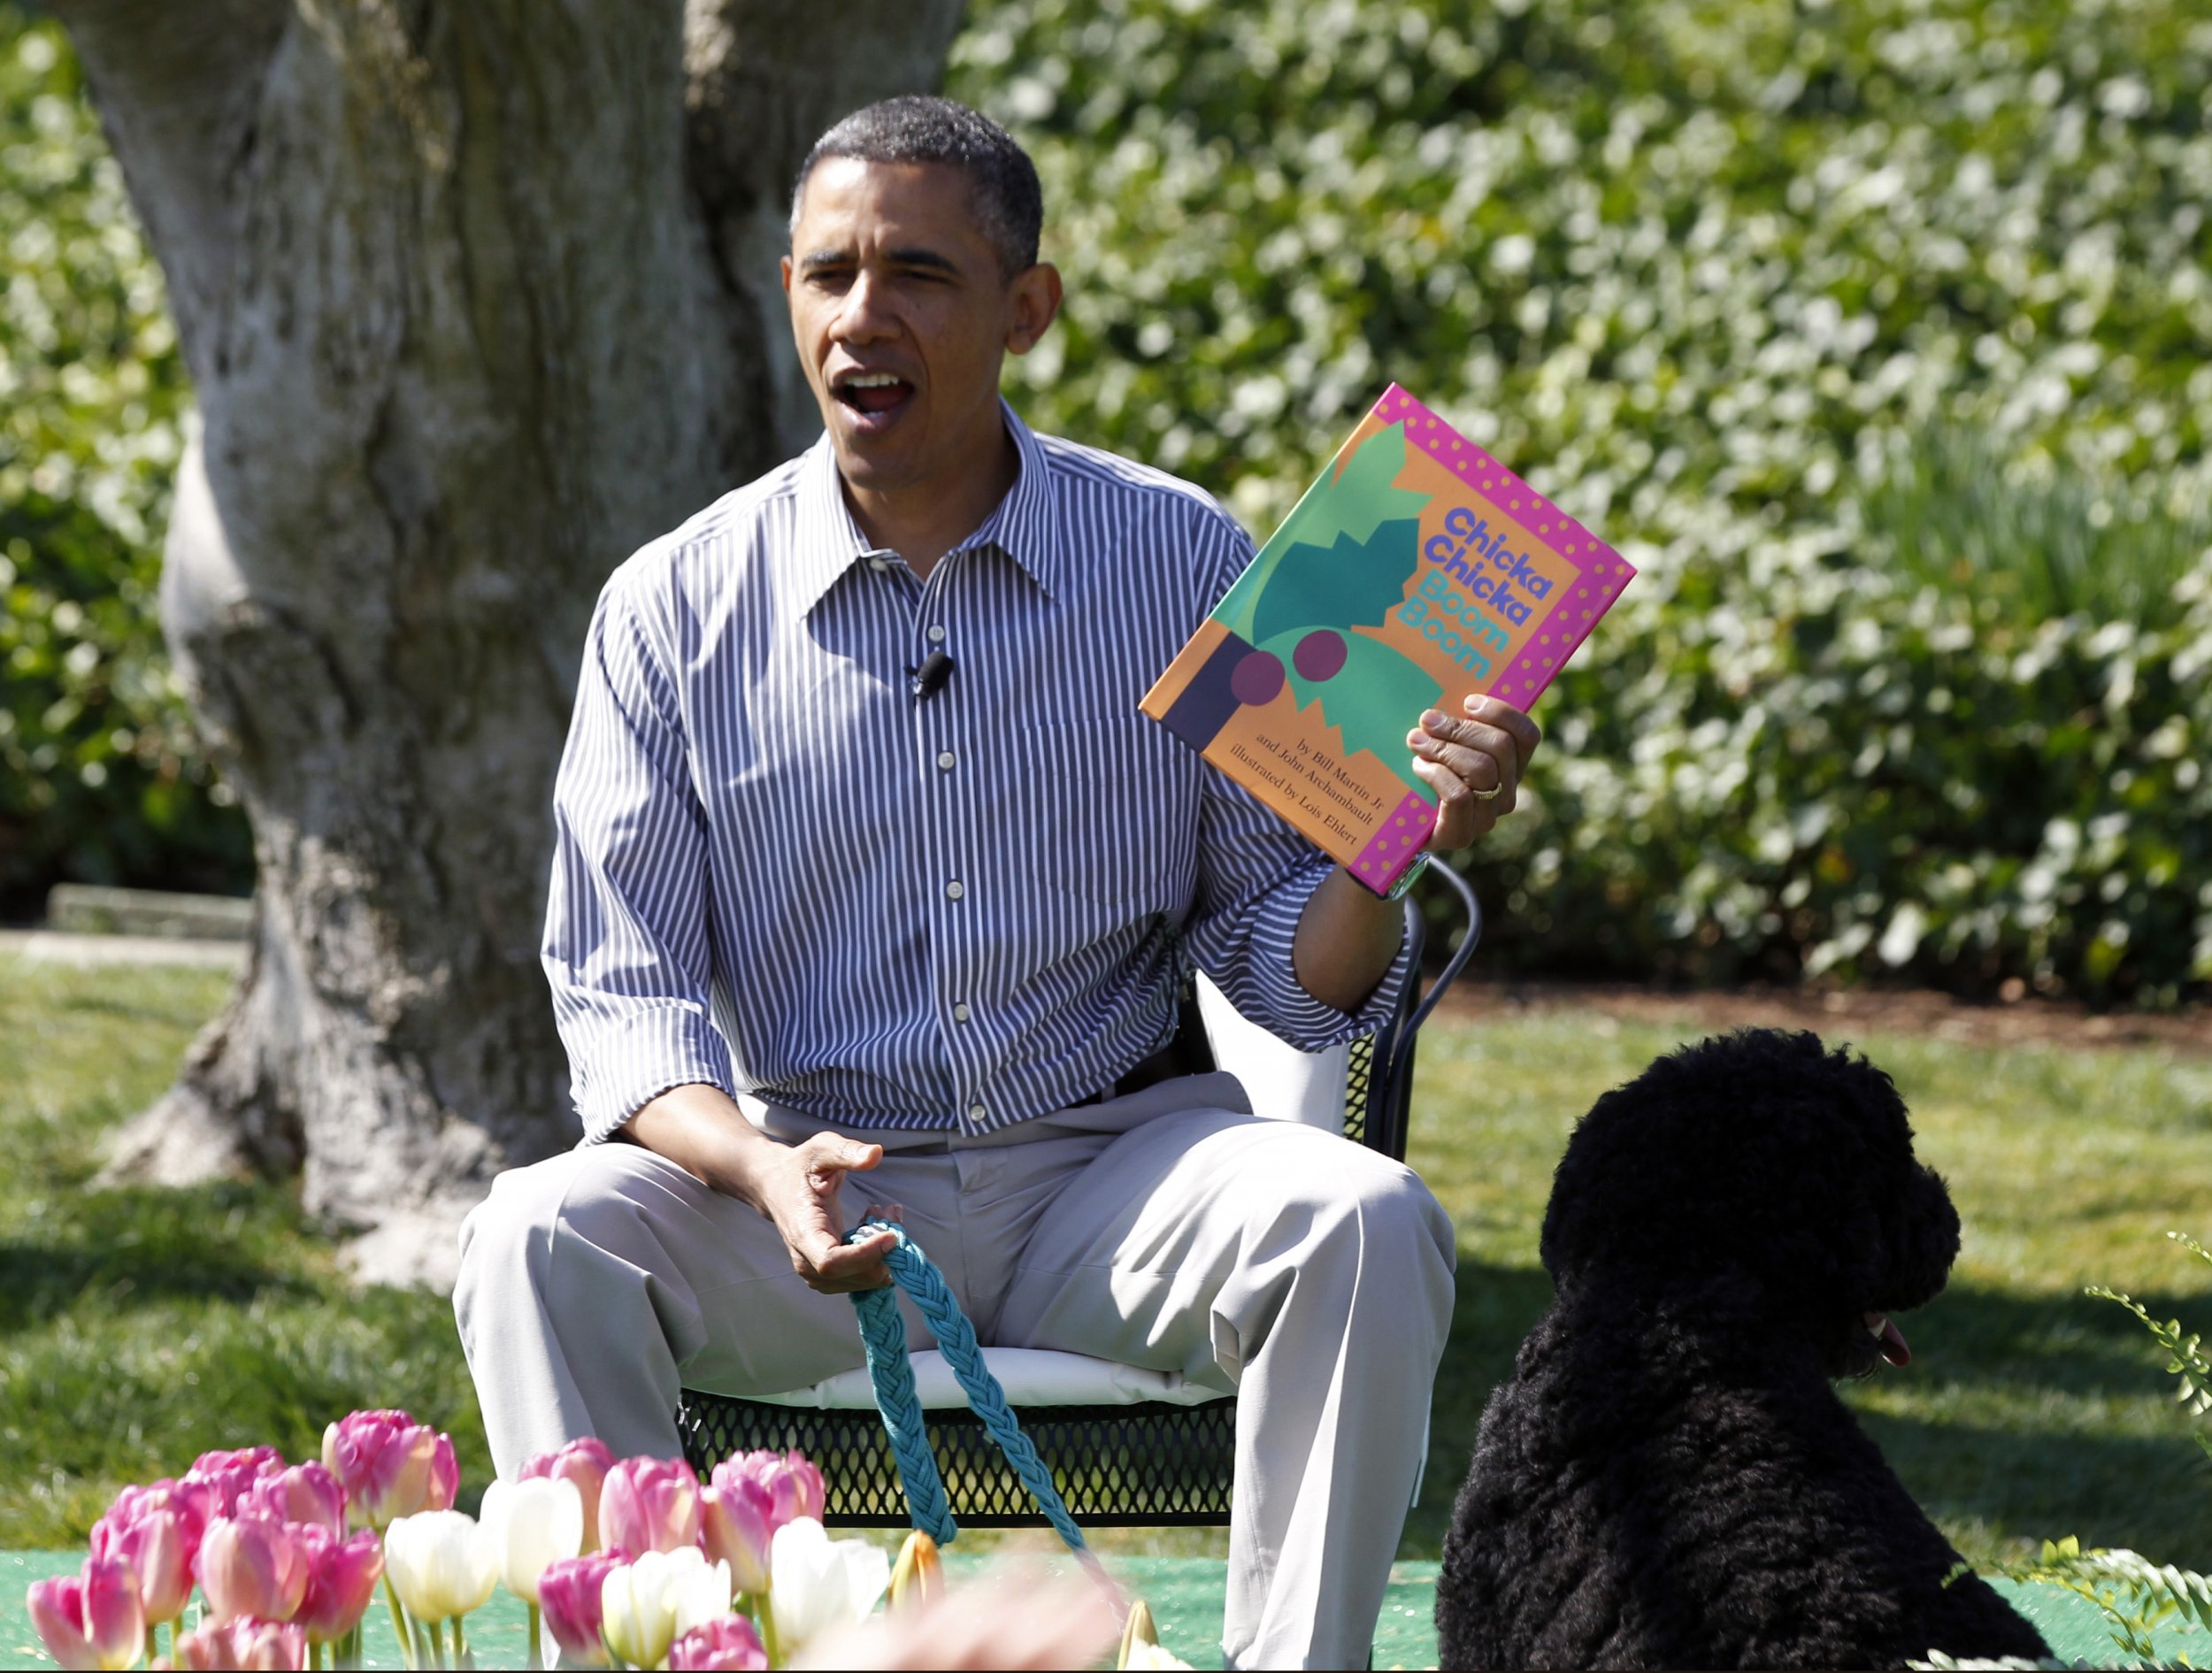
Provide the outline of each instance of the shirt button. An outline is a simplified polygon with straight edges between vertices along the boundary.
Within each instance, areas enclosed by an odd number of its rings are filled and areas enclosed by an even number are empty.
[[[941,625],[933,625],[926,629],[926,638],[933,644],[941,643],[947,637],[946,629]]]
[[[971,1105],[967,1112],[969,1118],[972,1121],[980,1122],[987,1118],[987,1108],[979,1103]]]
[[[964,893],[964,886],[959,880],[954,879],[948,883],[945,889],[947,899],[960,900]]]
[[[940,753],[937,758],[937,764],[941,770],[949,771],[956,765],[956,756],[952,751],[948,750]]]
[[[953,1009],[953,1015],[956,1022],[966,1024],[971,1018],[971,1009],[965,1002],[956,1003]]]

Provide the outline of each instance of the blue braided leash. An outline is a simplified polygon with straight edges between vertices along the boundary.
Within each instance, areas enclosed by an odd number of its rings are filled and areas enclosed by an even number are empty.
[[[1119,1596],[1068,1511],[1048,1470],[1005,1401],[1002,1388],[987,1367],[972,1325],[936,1267],[898,1224],[872,1220],[855,1228],[847,1239],[855,1243],[884,1231],[895,1240],[884,1259],[895,1280],[916,1302],[974,1411],[1049,1522],[1076,1557],[1115,1597]],[[891,1288],[853,1293],[876,1400],[889,1438],[914,1525],[942,1546],[951,1543],[958,1533],[926,1436],[926,1421],[914,1383],[902,1322]]]

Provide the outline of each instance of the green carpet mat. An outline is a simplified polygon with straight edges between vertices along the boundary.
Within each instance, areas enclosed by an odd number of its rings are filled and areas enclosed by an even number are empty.
[[[1219,1669],[1218,1635],[1225,1583],[1223,1564],[1205,1558],[1115,1558],[1109,1565],[1126,1590],[1149,1602],[1166,1646],[1197,1669]],[[2094,1605],[2057,1588],[1993,1582],[2036,1625],[2065,1663],[2091,1668],[2121,1668],[2134,1665],[2120,1654]],[[1396,1564],[1376,1638],[1373,1664],[1377,1669],[1434,1668],[1438,1654],[1432,1613],[1438,1565],[1432,1562]],[[0,1669],[52,1667],[29,1623],[24,1593],[30,1581],[77,1570],[83,1552],[0,1552]],[[470,1638],[480,1668],[519,1668],[525,1654],[526,1618],[522,1605],[503,1592],[469,1619]],[[2157,1640],[2162,1658],[2170,1662],[2184,1655],[2196,1667],[2212,1667],[2212,1635],[2192,1628],[2162,1631]],[[380,1601],[368,1616],[367,1666],[388,1669],[399,1666],[395,1635]],[[950,1577],[956,1584],[980,1561],[949,1554]]]

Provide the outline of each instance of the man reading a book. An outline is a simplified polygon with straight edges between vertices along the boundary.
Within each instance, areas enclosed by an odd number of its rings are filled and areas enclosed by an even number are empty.
[[[842,1241],[869,1202],[895,1203],[987,1344],[1066,1349],[1240,1390],[1225,1650],[1232,1666],[1363,1665],[1419,1461],[1431,1386],[1452,1311],[1453,1232],[1436,1201],[1406,1168],[1325,1132],[1253,1113],[1233,1077],[1166,1073],[1179,971],[1204,968],[1241,1012],[1297,1046],[1319,1049],[1374,1028],[1408,979],[1400,917],[1136,708],[1139,698],[1251,557],[1248,536],[1201,491],[1143,465],[1028,430],[998,394],[1002,358],[1035,345],[1061,304],[1060,277],[1036,257],[1041,204],[1034,169],[1002,129],[954,103],[910,97],[862,110],[822,137],[800,175],[784,279],[796,344],[826,428],[818,444],[641,550],[610,579],[594,619],[557,794],[557,853],[543,949],[584,1132],[578,1149],[505,1175],[468,1224],[457,1309],[500,1470],[588,1432],[622,1453],[675,1455],[680,1387],[756,1395],[805,1387],[863,1362],[849,1291],[886,1284],[885,1238]],[[1506,813],[1539,734],[1517,710],[1479,699],[1464,714],[1409,716],[1408,749],[1441,800],[1432,848],[1463,847]]]

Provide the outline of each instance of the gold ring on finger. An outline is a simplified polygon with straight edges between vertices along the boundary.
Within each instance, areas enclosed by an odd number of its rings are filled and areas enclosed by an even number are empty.
[[[1502,792],[1504,787],[1502,783],[1486,789],[1476,789],[1470,787],[1470,793],[1477,801],[1486,802],[1494,799]]]

